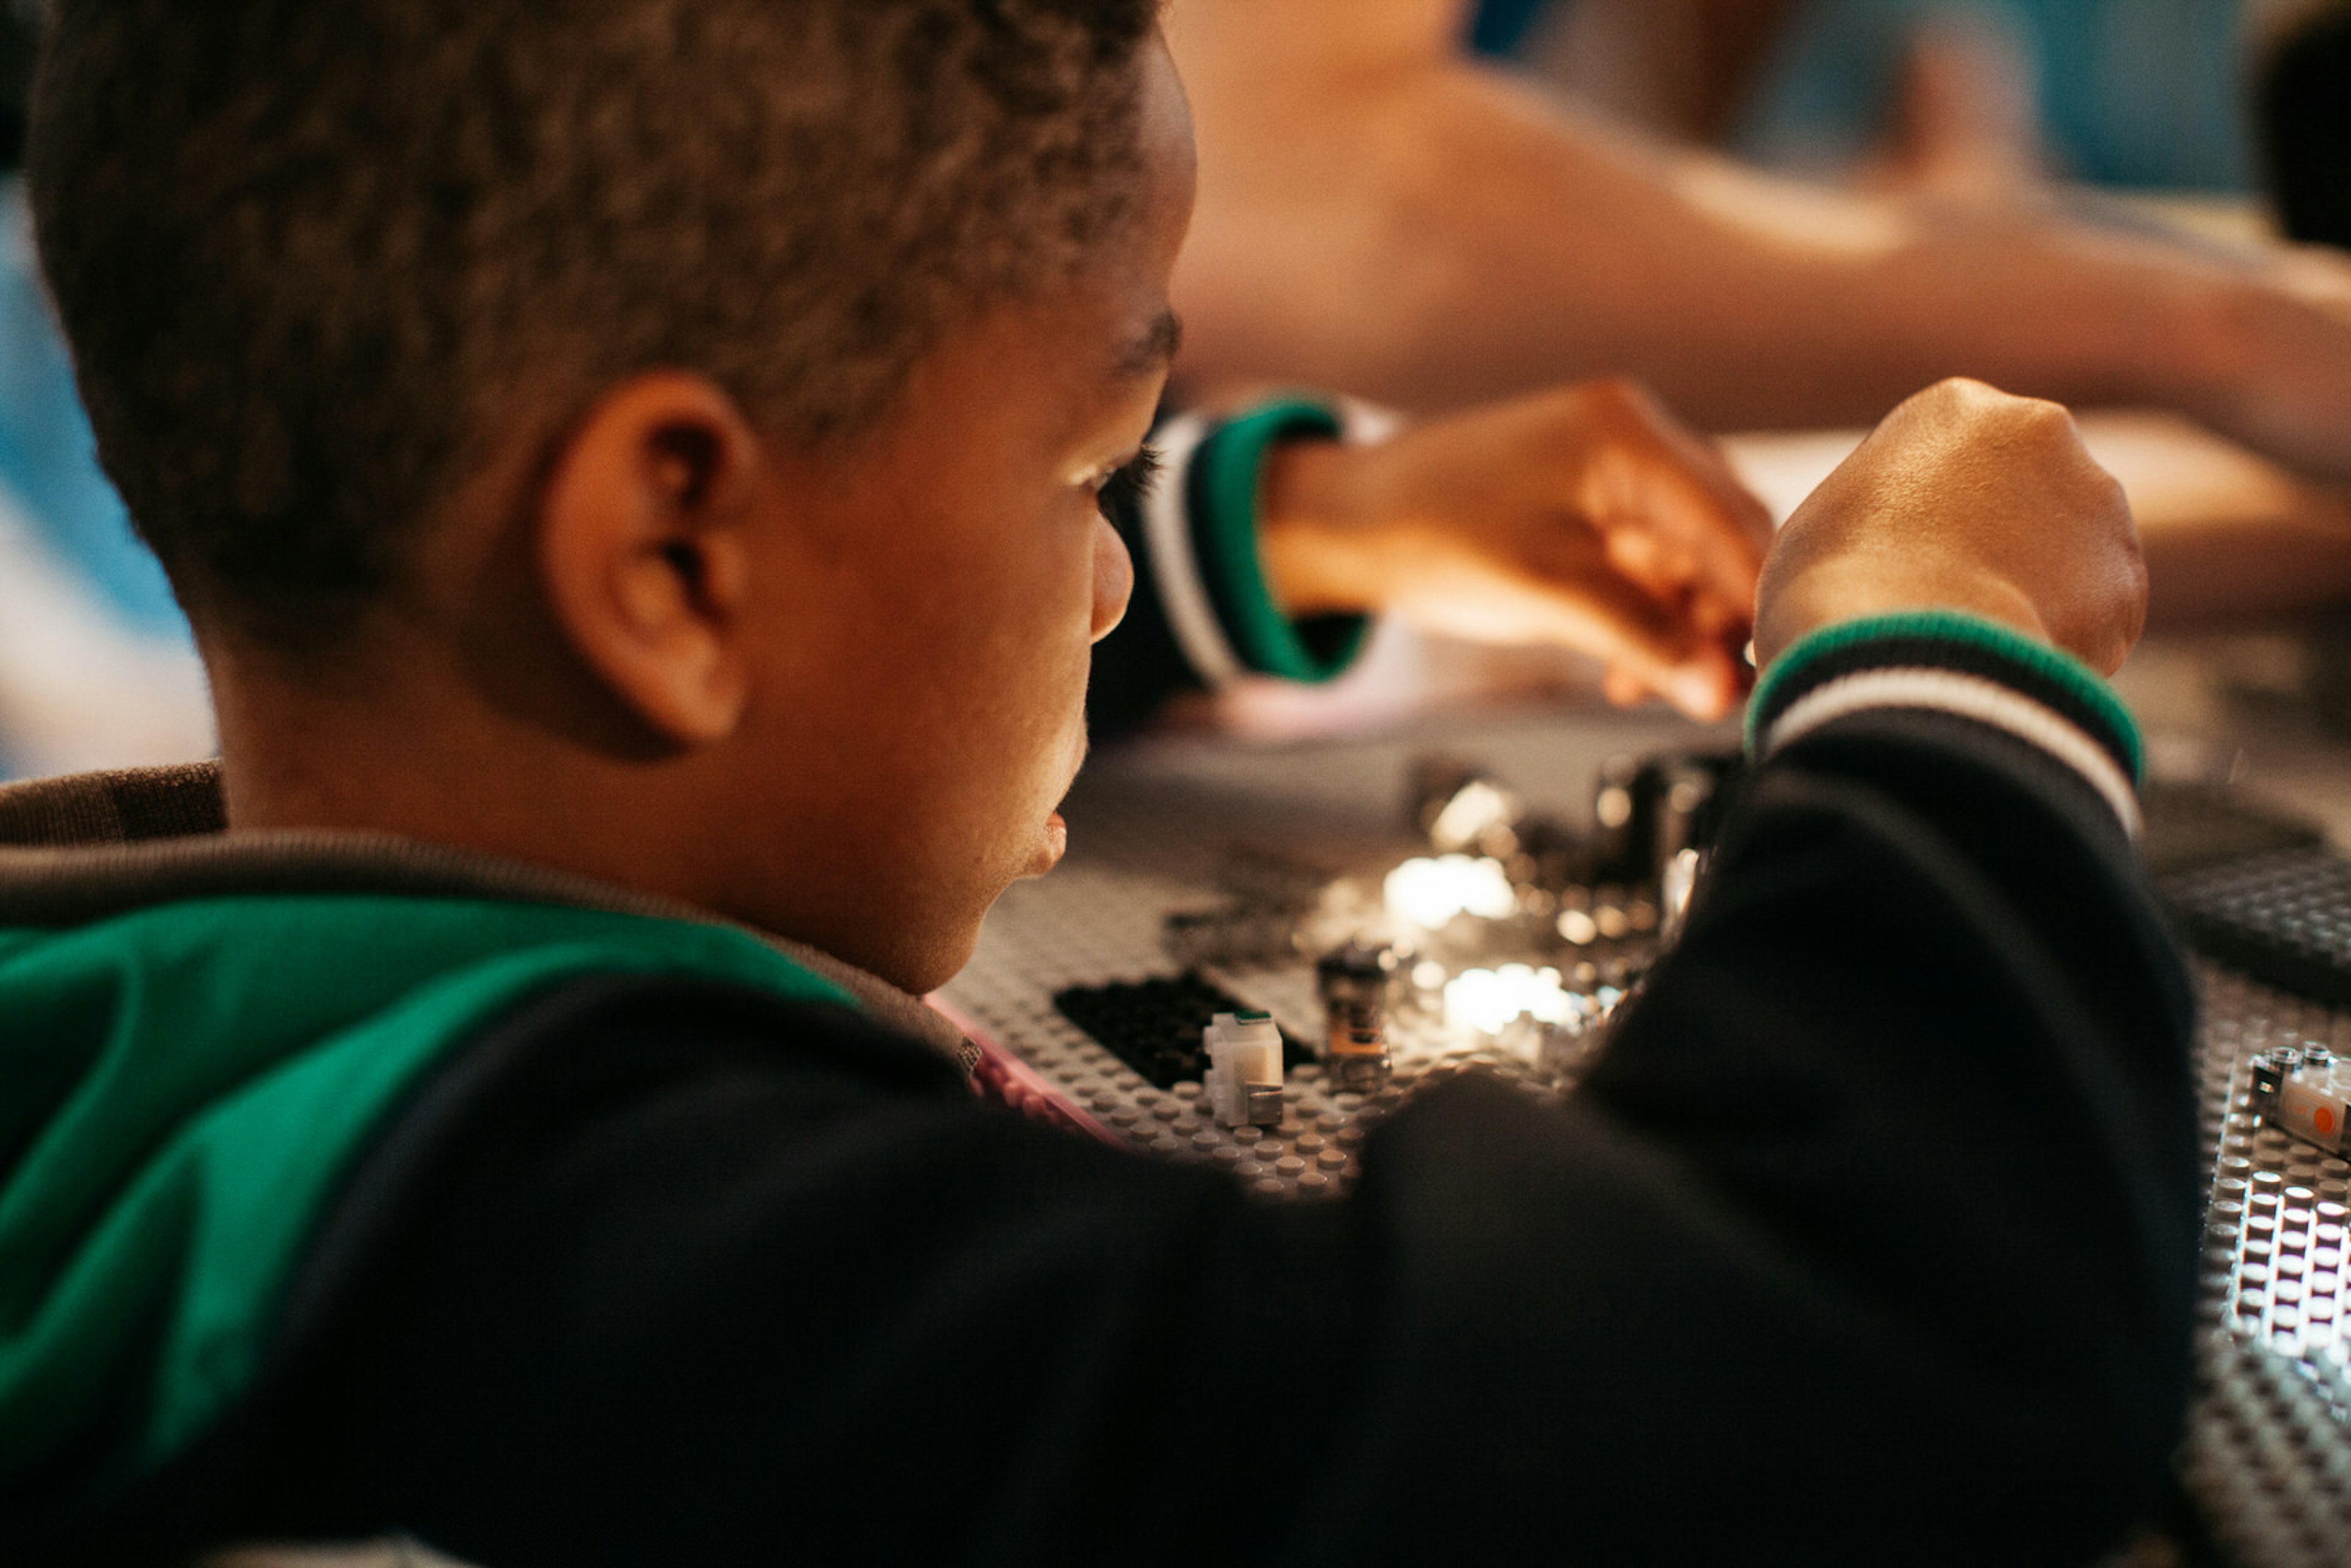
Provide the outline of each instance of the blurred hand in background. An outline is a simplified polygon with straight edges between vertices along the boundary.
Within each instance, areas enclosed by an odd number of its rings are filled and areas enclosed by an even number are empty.
[[[1542,392],[1419,424],[1378,445],[1300,443],[1280,450],[1268,468],[1261,544],[1273,587],[1292,613],[1384,611],[1424,630],[1473,642],[1555,645],[1591,656],[1606,666],[1605,692],[1625,705],[1658,694],[1696,718],[1720,718],[1745,695],[1756,577],[1771,532],[1768,515],[1709,445],[1680,426],[1642,389],[1607,380]]]

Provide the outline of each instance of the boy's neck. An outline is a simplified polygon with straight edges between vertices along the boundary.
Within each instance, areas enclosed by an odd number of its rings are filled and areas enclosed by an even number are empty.
[[[716,907],[711,883],[695,867],[690,836],[670,831],[695,810],[692,765],[652,766],[616,763],[574,734],[507,715],[475,694],[456,670],[431,671],[415,659],[350,664],[312,678],[287,679],[265,662],[207,647],[220,733],[224,806],[229,831],[319,830],[382,833],[536,863],[705,908]]]
[[[506,640],[491,646],[444,625],[372,635],[365,653],[298,664],[204,643],[220,733],[222,796],[228,831],[302,830],[379,833],[522,862],[684,904],[830,955],[915,996],[927,993],[962,967],[977,931],[940,925],[927,883],[879,877],[870,842],[840,829],[837,769],[777,770],[777,757],[828,755],[820,729],[804,743],[773,744],[747,760],[724,743],[684,750],[658,744],[549,641],[500,622]]]

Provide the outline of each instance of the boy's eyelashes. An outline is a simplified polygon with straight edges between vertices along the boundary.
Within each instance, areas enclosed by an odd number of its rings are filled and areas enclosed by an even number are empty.
[[[1146,444],[1130,459],[1105,476],[1097,486],[1097,497],[1102,510],[1107,517],[1133,517],[1149,497],[1162,468],[1158,449]]]

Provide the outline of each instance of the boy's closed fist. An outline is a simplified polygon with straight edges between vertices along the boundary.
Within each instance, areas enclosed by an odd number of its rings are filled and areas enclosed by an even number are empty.
[[[1594,382],[1421,423],[1380,446],[1297,444],[1276,454],[1267,467],[1261,539],[1273,585],[1292,614],[1376,611],[1397,614],[1426,629],[1480,641],[1561,644],[1606,663],[1609,695],[1625,703],[1655,691],[1698,717],[1719,717],[1742,695],[1748,673],[1739,653],[1749,638],[1757,574],[1771,535],[1768,515],[1708,444],[1683,429],[1643,390],[1624,382]]]
[[[1856,616],[1914,609],[1948,608],[1980,614],[2047,642],[2108,674],[2118,667],[2144,628],[2147,577],[2135,525],[2119,484],[2088,456],[2068,412],[2055,403],[2010,396],[1979,382],[1951,379],[1908,399],[1798,508],[1781,533],[1763,570],[1755,636],[1759,667],[1813,629]]]

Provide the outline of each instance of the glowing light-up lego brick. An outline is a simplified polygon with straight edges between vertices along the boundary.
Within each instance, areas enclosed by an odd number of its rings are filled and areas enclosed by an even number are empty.
[[[1389,914],[1430,931],[1440,929],[1462,913],[1487,919],[1505,919],[1517,910],[1517,894],[1503,866],[1493,859],[1450,854],[1440,857],[1409,859],[1388,873],[1384,883],[1384,901]]]
[[[1493,1036],[1523,1014],[1542,1022],[1564,1026],[1578,1019],[1577,998],[1564,988],[1560,971],[1551,967],[1537,969],[1524,964],[1511,964],[1491,970],[1474,967],[1457,976],[1445,986],[1444,1003],[1447,1023]]]

